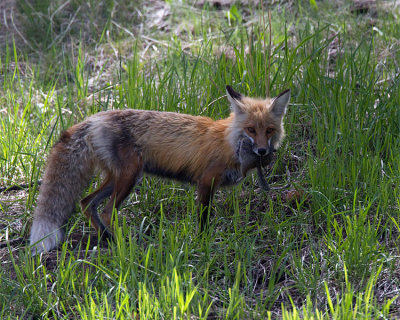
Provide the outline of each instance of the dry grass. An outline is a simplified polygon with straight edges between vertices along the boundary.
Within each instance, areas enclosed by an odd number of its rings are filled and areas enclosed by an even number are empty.
[[[122,251],[126,244],[96,251],[97,237],[79,216],[73,228],[67,246],[48,255],[42,266],[52,275],[41,276],[38,268],[20,278],[11,258],[16,257],[18,267],[24,262],[23,243],[11,244],[11,254],[7,247],[0,248],[0,259],[10,281],[2,286],[13,290],[22,302],[32,283],[49,281],[45,284],[59,300],[67,305],[66,317],[77,314],[77,302],[87,307],[84,296],[96,297],[92,292],[75,292],[59,280],[76,273],[73,283],[86,281],[77,268],[63,269],[63,263],[83,263],[91,283],[84,288],[88,290],[105,288],[113,299],[118,280],[110,270],[117,270],[129,280],[123,284],[137,303],[139,283],[155,286],[152,298],[161,301],[160,291],[173,266],[186,278],[179,283],[185,285],[193,278],[198,289],[197,305],[212,303],[209,318],[223,317],[231,301],[239,304],[238,318],[266,317],[266,310],[271,311],[272,317],[283,317],[285,308],[314,315],[317,309],[334,318],[328,300],[344,308],[344,300],[360,309],[373,302],[377,317],[391,298],[390,316],[397,317],[400,304],[398,229],[389,217],[398,217],[397,188],[399,182],[396,164],[395,112],[391,113],[394,93],[389,88],[398,86],[400,42],[396,32],[383,17],[390,14],[399,18],[399,1],[373,2],[373,8],[359,10],[360,1],[317,1],[318,10],[302,1],[272,1],[274,41],[271,47],[275,64],[286,58],[283,69],[292,62],[288,57],[301,42],[327,21],[331,26],[319,37],[311,38],[294,54],[291,70],[297,67],[297,57],[312,57],[297,70],[287,83],[279,72],[276,86],[292,86],[293,100],[287,119],[288,135],[272,174],[271,184],[282,185],[290,181],[290,189],[275,191],[268,195],[258,191],[255,178],[248,179],[241,188],[220,191],[216,196],[214,233],[205,243],[196,238],[195,213],[192,209],[193,188],[147,179],[121,210],[131,228],[124,228],[124,236],[133,231],[128,253]],[[257,9],[259,2],[220,0],[181,2],[148,1],[132,8],[124,1],[115,2],[107,17],[94,21],[89,11],[89,2],[55,1],[52,13],[62,7],[66,11],[48,20],[61,28],[51,28],[51,38],[33,41],[26,31],[26,21],[13,0],[2,0],[0,4],[0,43],[2,62],[6,59],[6,46],[12,53],[14,43],[18,58],[1,64],[1,120],[17,109],[17,118],[23,118],[28,95],[32,104],[29,119],[35,123],[25,134],[38,138],[37,164],[25,150],[16,155],[16,174],[11,164],[0,182],[0,186],[33,181],[39,176],[43,160],[55,138],[48,139],[57,121],[64,120],[66,127],[99,110],[121,107],[120,102],[130,102],[125,95],[137,89],[133,96],[147,103],[173,101],[171,108],[219,117],[226,113],[227,105],[222,98],[224,81],[233,81],[245,91],[264,92],[265,85],[257,85],[265,71],[264,64],[258,71],[256,57],[265,62],[264,51],[252,57],[263,20]],[[27,236],[37,189],[0,193],[0,242]],[[372,233],[371,250],[355,241],[371,258],[357,264],[344,245],[358,228],[364,228],[360,235]],[[351,137],[356,134],[361,116],[354,111],[365,106],[371,125],[362,129],[374,136],[373,140],[358,138],[364,149],[358,149]],[[204,88],[187,87],[190,72],[182,76],[182,70],[188,65],[191,72],[196,64],[208,70],[208,74],[194,73]],[[366,300],[366,283],[377,273],[377,278],[373,285],[374,300]],[[126,85],[131,74],[144,79],[136,89]],[[240,10],[240,17],[228,21],[227,14],[234,3]],[[6,69],[11,73],[18,69],[19,82],[12,88]],[[364,57],[368,51],[373,56],[369,62],[358,58],[356,48],[359,43]],[[372,51],[361,46],[363,38],[369,39],[375,35]],[[371,204],[365,224],[357,221],[361,212]],[[352,172],[350,154],[360,160],[359,167]],[[373,150],[363,158],[351,150],[367,150]],[[187,109],[200,100],[207,103],[197,109]],[[235,299],[227,295],[227,288],[238,291]],[[32,301],[48,298],[32,292]],[[145,101],[145,90],[157,97]],[[379,149],[380,144],[391,143],[393,148]],[[18,289],[24,278],[27,283],[24,291]],[[350,270],[348,282],[343,274],[346,267]],[[40,317],[25,304],[32,317]],[[149,90],[160,87],[168,93]],[[278,40],[287,25],[287,29],[282,41]],[[354,296],[345,295],[350,286]],[[216,71],[220,65],[225,65],[225,70]],[[73,294],[65,299],[63,291]],[[361,175],[352,185],[352,177]],[[371,99],[361,100],[371,92]],[[394,139],[379,140],[384,135]],[[376,233],[370,231],[369,226],[376,227]],[[49,312],[44,305],[39,312]],[[348,112],[340,113],[344,104]],[[379,274],[376,270],[381,264],[383,268]],[[133,64],[140,70],[134,74]],[[41,127],[48,120],[48,128]],[[245,67],[246,74],[238,72]],[[150,270],[150,276],[142,270]]]

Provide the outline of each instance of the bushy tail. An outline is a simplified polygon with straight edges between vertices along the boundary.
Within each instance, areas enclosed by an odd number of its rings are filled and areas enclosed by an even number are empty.
[[[90,155],[90,149],[86,142],[85,135],[86,129],[81,127],[72,127],[71,129],[63,133],[59,142],[55,144],[49,156],[47,164],[40,189],[39,195],[31,229],[30,241],[33,255],[55,248],[60,242],[64,240],[64,232],[63,227],[73,212],[76,203],[91,178],[93,169],[93,162]]]

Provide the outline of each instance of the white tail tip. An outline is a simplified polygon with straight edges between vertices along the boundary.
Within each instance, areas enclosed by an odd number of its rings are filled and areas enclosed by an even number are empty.
[[[32,257],[43,252],[46,252],[51,250],[58,246],[58,244],[64,240],[64,233],[62,229],[57,225],[47,222],[49,221],[34,220],[31,230],[30,243],[31,247]]]

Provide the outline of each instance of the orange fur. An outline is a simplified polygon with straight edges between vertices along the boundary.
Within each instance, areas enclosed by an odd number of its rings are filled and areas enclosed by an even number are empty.
[[[233,111],[228,118],[215,121],[209,118],[176,113],[138,110],[118,110],[101,112],[72,127],[65,132],[51,151],[40,191],[31,231],[32,254],[50,250],[63,240],[64,236],[62,227],[72,214],[74,204],[88,184],[97,169],[105,174],[105,179],[100,188],[81,201],[82,212],[92,221],[92,225],[110,235],[109,229],[113,207],[119,206],[129,194],[132,188],[140,178],[143,172],[169,178],[195,183],[198,187],[198,201],[205,212],[218,185],[229,185],[237,183],[241,176],[240,165],[237,150],[240,140],[247,136],[254,142],[253,147],[254,154],[261,154],[272,142],[276,148],[284,135],[282,121],[288,100],[288,92],[284,93],[273,100],[269,99],[263,100],[243,97],[228,86],[227,91]],[[105,198],[109,199],[100,218],[97,213],[97,207]],[[207,215],[201,214],[201,228],[206,227]],[[250,169],[257,166],[250,161],[245,164]]]

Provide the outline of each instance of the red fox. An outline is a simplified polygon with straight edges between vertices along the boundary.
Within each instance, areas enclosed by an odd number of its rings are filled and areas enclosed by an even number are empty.
[[[96,229],[112,236],[109,228],[114,207],[118,208],[144,173],[197,184],[197,200],[200,206],[201,231],[207,223],[207,210],[217,186],[235,185],[247,171],[257,166],[257,160],[241,168],[239,156],[241,142],[243,138],[251,141],[252,150],[257,157],[267,156],[272,150],[278,148],[284,136],[283,120],[290,97],[290,91],[286,90],[274,98],[256,99],[243,96],[227,85],[226,89],[232,112],[228,118],[214,121],[210,118],[170,112],[162,112],[130,109],[126,110],[112,110],[98,113],[71,127],[63,133],[50,152],[41,185],[31,229],[30,241],[33,255],[53,249],[64,240],[64,225],[73,213],[76,202],[96,172],[100,171],[105,177],[100,187],[81,201],[82,211]],[[101,215],[97,215],[97,207],[105,198],[110,198]]]

